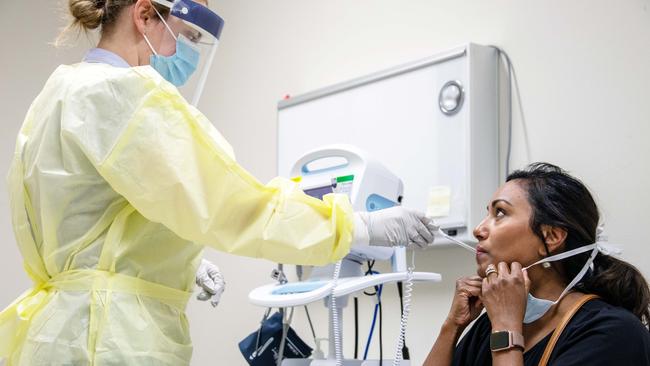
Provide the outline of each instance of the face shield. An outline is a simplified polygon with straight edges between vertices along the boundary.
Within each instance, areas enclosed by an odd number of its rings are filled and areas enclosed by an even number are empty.
[[[187,97],[191,97],[191,103],[196,106],[202,93],[218,46],[219,40],[225,21],[218,15],[205,6],[192,0],[152,0],[153,3],[158,4],[170,9],[169,16],[165,18],[161,17],[167,29],[176,41],[176,54],[169,56],[161,56],[154,53],[152,60],[152,66],[168,80],[178,86],[181,93]]]

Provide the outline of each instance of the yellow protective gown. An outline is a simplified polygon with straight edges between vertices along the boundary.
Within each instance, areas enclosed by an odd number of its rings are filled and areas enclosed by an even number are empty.
[[[352,210],[347,196],[329,195],[322,201],[307,196],[291,181],[278,178],[263,186],[235,162],[231,147],[202,114],[187,103],[173,86],[150,67],[119,68],[104,64],[83,63],[58,67],[30,108],[19,135],[9,178],[14,229],[27,272],[35,285],[0,314],[0,356],[8,358],[8,365],[189,365],[192,349],[184,309],[191,292],[203,247],[201,243],[226,252],[285,263],[321,265],[335,261],[348,253],[353,234]]]

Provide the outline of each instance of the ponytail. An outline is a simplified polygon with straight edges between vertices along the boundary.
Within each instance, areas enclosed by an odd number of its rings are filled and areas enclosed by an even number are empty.
[[[583,292],[596,294],[609,304],[622,307],[628,310],[638,317],[647,328],[649,326],[650,314],[650,290],[647,282],[638,269],[629,263],[608,255],[598,254],[594,261],[594,270],[591,276],[589,276],[576,287]]]
[[[516,170],[508,176],[507,181],[518,180],[527,194],[527,198],[533,210],[530,221],[531,230],[543,241],[542,225],[559,227],[567,231],[564,250],[568,251],[595,242],[597,235],[597,227],[600,219],[597,206],[590,192],[582,182],[555,165],[544,163],[533,163],[523,170]],[[594,270],[588,273],[576,287],[580,291],[599,295],[609,304],[622,307],[634,313],[648,329],[650,318],[650,290],[644,277],[635,267],[624,261],[599,253],[594,259]],[[561,264],[568,279],[575,277],[583,267],[589,256],[589,252],[565,259]]]

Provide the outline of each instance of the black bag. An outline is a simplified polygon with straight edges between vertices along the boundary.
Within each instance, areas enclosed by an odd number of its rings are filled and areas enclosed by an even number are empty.
[[[239,343],[239,347],[242,354],[250,366],[276,366],[283,332],[282,316],[281,312],[277,312],[264,320],[259,330],[252,333]],[[291,327],[288,327],[283,354],[283,358],[307,358],[311,356],[312,350],[296,333]]]

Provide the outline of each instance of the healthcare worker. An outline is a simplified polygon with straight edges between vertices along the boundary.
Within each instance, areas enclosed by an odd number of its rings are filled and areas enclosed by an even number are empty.
[[[68,0],[75,24],[86,30],[101,28],[101,41],[80,64],[59,66],[29,109],[19,134],[9,178],[13,225],[27,272],[35,285],[0,314],[0,355],[13,365],[188,365],[192,351],[185,311],[204,245],[233,254],[262,258],[283,263],[322,265],[338,260],[348,253],[351,245],[430,245],[436,226],[419,213],[400,208],[367,213],[353,213],[347,196],[332,194],[320,200],[305,195],[293,181],[277,178],[264,186],[236,163],[231,147],[200,112],[186,101],[176,86],[193,85],[200,90],[207,74],[204,68],[198,81],[189,80],[198,68],[209,67],[224,22],[204,5],[187,0]],[[207,62],[199,49],[209,48]]]

